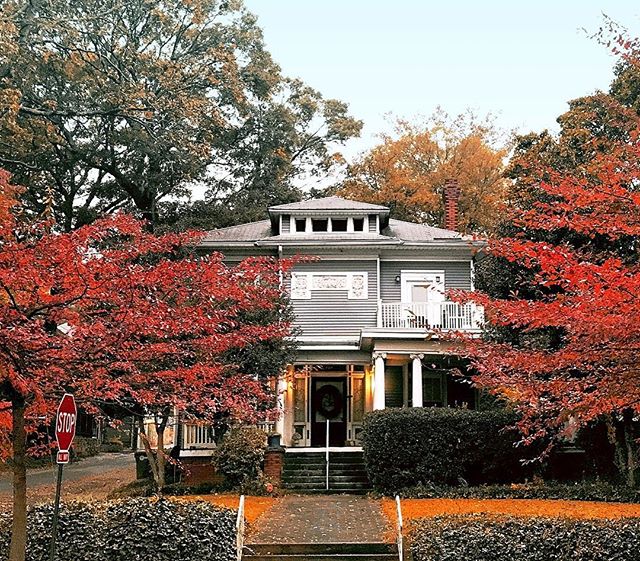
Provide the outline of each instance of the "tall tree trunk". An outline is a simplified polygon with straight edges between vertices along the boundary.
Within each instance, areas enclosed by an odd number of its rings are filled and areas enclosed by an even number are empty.
[[[156,464],[154,451],[152,450],[144,424],[144,417],[138,417],[138,427],[141,438],[149,463],[152,474],[153,479],[157,486],[158,481],[157,462]]]
[[[614,463],[619,473],[620,477],[626,481],[627,477],[627,472],[626,467],[627,463],[626,456],[626,448],[624,444],[624,437],[621,430],[620,431],[613,415],[609,414],[604,416],[607,429],[608,440],[614,447]]]
[[[164,449],[164,434],[166,423],[160,423],[157,427],[157,432],[158,442],[156,458],[157,460],[157,468],[158,476],[157,485],[159,494],[162,494],[165,484],[165,473],[166,465]]]
[[[13,494],[12,531],[9,557],[9,561],[25,561],[27,529],[27,517],[26,510],[27,506],[26,487],[26,442],[25,419],[26,405],[23,396],[17,396],[12,399],[12,435],[13,457]]]
[[[626,467],[627,485],[632,488],[636,488],[636,471],[638,466],[637,457],[637,444],[635,440],[633,421],[633,412],[629,410],[625,410],[623,414],[623,422],[624,438],[626,449]]]

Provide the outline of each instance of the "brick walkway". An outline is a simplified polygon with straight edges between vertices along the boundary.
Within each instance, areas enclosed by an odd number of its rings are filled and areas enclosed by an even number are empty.
[[[249,543],[326,543],[359,542],[378,542],[383,540],[387,527],[379,502],[362,496],[344,495],[286,495],[269,511],[258,520],[248,536]]]

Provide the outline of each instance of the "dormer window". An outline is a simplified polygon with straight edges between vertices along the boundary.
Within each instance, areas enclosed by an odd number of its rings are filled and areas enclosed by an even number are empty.
[[[302,234],[307,233],[363,233],[372,231],[369,224],[371,218],[368,216],[328,216],[306,217],[286,217],[286,224],[290,225],[290,229],[283,229],[283,233]],[[374,216],[373,226],[376,227],[375,216]]]
[[[348,219],[344,218],[345,219],[337,218],[332,218],[332,231],[335,232],[347,232],[348,230]]]
[[[329,231],[329,220],[326,218],[312,218],[312,232],[325,232]]]

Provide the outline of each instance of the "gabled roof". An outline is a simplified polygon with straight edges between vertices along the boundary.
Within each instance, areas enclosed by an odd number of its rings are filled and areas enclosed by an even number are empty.
[[[373,211],[377,212],[390,210],[384,206],[350,200],[335,196],[331,196],[317,199],[311,199],[303,201],[273,206],[269,208],[270,213],[274,211],[278,213],[296,211],[335,211],[339,210],[356,211]]]

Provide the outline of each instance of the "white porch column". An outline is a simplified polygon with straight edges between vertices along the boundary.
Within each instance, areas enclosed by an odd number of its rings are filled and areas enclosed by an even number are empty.
[[[374,353],[374,381],[373,404],[373,410],[380,410],[385,408],[385,365],[386,353]]]
[[[284,438],[285,424],[285,406],[286,400],[287,382],[285,376],[283,376],[278,378],[276,387],[277,401],[278,417],[275,424],[275,431]]]
[[[423,392],[422,369],[422,359],[424,358],[424,354],[413,354],[409,356],[412,360],[412,407],[423,407]]]

